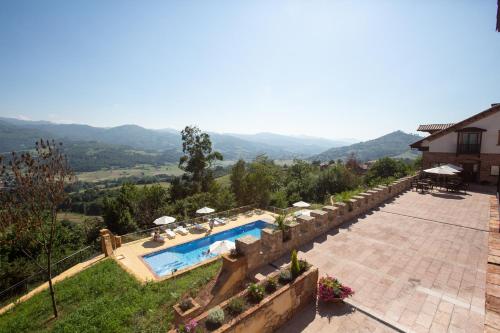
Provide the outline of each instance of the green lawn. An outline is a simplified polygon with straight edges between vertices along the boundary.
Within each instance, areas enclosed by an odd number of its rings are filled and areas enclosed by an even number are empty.
[[[140,284],[120,267],[114,260],[106,260],[74,276],[55,285],[60,314],[58,320],[53,320],[50,299],[48,291],[43,292],[20,304],[10,311],[0,316],[0,332],[166,332],[173,318],[172,306],[184,293],[189,292],[193,297],[200,288],[216,275],[221,265],[220,261],[211,264],[194,270],[177,278],[156,283]]]

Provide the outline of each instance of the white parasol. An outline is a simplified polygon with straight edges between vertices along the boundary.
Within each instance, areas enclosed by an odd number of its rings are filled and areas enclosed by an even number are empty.
[[[211,208],[207,207],[204,207],[199,209],[195,212],[198,214],[207,214],[215,212],[215,210]]]
[[[454,175],[460,172],[460,171],[450,167],[446,165],[442,165],[444,166],[440,166],[428,169],[422,170],[425,172],[431,174],[441,175],[450,176]]]
[[[310,207],[310,204],[306,202],[302,201],[300,201],[293,204],[294,208],[295,207],[303,208]]]
[[[169,216],[163,216],[157,219],[153,222],[156,225],[167,225],[175,222],[177,220],[173,217]]]
[[[217,241],[210,245],[209,249],[211,254],[219,255],[223,253],[228,253],[233,249],[235,249],[235,243],[227,240],[222,240],[224,241]]]

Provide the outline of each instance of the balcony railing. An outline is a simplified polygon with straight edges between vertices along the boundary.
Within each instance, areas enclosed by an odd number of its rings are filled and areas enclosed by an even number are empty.
[[[479,154],[480,152],[481,145],[479,144],[458,144],[457,147],[457,153],[462,154]]]

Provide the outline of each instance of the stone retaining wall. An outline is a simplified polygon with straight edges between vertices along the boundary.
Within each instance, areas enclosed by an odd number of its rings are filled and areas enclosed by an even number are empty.
[[[248,309],[237,317],[233,319],[216,330],[217,333],[225,332],[238,333],[255,332],[264,333],[273,332],[287,321],[299,310],[304,306],[312,301],[316,297],[318,278],[318,268],[311,267],[294,281],[288,285],[284,286],[265,298],[258,304]],[[198,323],[208,316],[208,311],[195,318]],[[231,298],[218,305],[223,309],[228,305],[232,298]],[[233,297],[245,297],[248,291],[243,291]]]
[[[325,206],[320,210],[312,210],[310,216],[301,216],[297,217],[296,222],[292,223],[285,235],[283,231],[272,229],[263,229],[261,232],[261,240],[251,236],[246,236],[236,240],[236,248],[238,253],[246,257],[247,261],[247,271],[250,272],[262,266],[279,258],[293,249],[295,249],[345,222],[365,213],[392,198],[409,189],[412,181],[415,176],[409,176],[397,180],[387,186],[379,186],[356,196],[351,199],[346,203],[336,203],[332,206]]]

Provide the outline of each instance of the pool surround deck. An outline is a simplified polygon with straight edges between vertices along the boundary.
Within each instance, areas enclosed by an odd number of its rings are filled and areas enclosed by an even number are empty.
[[[242,214],[238,215],[235,221],[229,219],[225,225],[214,227],[212,231],[202,232],[192,231],[187,235],[176,234],[176,237],[172,239],[165,238],[163,243],[152,241],[150,237],[145,238],[125,244],[115,250],[113,258],[127,271],[130,273],[142,283],[149,281],[158,281],[180,275],[196,267],[200,267],[216,260],[221,256],[219,256],[205,260],[195,265],[180,270],[172,274],[161,276],[157,275],[144,260],[143,256],[164,250],[173,246],[182,244],[211,235],[215,234],[247,224],[260,220],[271,223],[274,219],[276,214],[264,210],[261,214],[254,214],[250,216]]]

